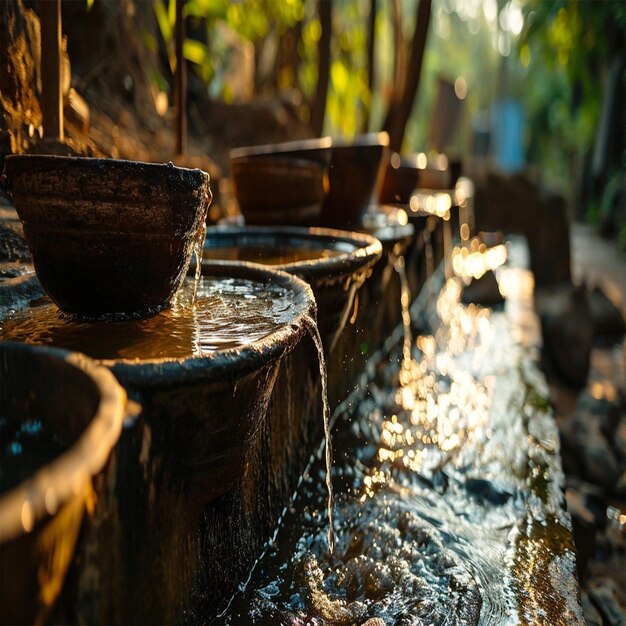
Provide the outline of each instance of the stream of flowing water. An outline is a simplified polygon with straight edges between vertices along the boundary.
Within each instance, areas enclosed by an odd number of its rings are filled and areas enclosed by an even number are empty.
[[[411,320],[410,310],[411,296],[409,284],[405,266],[405,257],[401,255],[394,261],[394,268],[399,277],[401,293],[400,299],[401,309],[401,316],[403,328],[403,366],[407,366],[412,361],[412,343]]]
[[[305,315],[303,319],[308,332],[315,346],[317,352],[321,385],[321,395],[323,410],[323,418],[325,442],[326,483],[327,491],[327,503],[328,527],[327,534],[328,552],[332,554],[335,548],[334,513],[334,502],[332,476],[333,453],[330,420],[330,412],[327,389],[327,372],[325,359],[321,337],[315,320]]]
[[[202,272],[203,247],[207,231],[207,226],[204,220],[194,243],[194,251],[195,264],[194,281],[193,300],[195,301],[197,292],[197,288],[201,278]]]

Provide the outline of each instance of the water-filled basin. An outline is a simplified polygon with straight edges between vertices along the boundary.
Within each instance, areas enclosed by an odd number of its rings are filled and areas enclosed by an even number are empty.
[[[90,318],[117,315],[143,317],[156,313],[167,305],[183,281],[211,199],[208,174],[202,171],[175,167],[171,164],[153,164],[118,160],[32,155],[19,155],[6,157],[2,184],[11,196],[24,227],[24,232],[40,282],[50,297],[66,312]]]
[[[379,241],[367,234],[318,228],[213,227],[208,229],[203,252],[204,261],[214,261],[222,259],[236,259],[270,265],[302,278],[312,286],[318,306],[318,324],[327,355],[331,352],[346,322],[356,293],[371,272],[373,266],[382,254],[382,247]]]
[[[125,393],[109,371],[80,354],[4,341],[0,345],[0,431],[2,440],[0,474],[0,620],[4,623],[43,623],[61,590],[74,550],[85,507],[93,501],[92,478],[101,471],[120,435],[126,401]]]

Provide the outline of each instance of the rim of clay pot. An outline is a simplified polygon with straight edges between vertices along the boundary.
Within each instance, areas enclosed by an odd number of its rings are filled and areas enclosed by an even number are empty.
[[[177,174],[183,183],[185,177],[190,179],[197,185],[208,184],[210,180],[209,174],[200,169],[185,168],[174,165],[171,161],[167,163],[155,163],[129,160],[106,158],[30,154],[26,155],[8,155],[5,159],[4,170],[0,179],[2,187],[7,193],[12,194],[14,175],[26,171],[30,174],[40,171],[48,172],[52,166],[69,166],[81,168],[88,170],[97,170],[106,167],[109,172],[114,169],[121,170],[132,168],[135,180],[139,175],[151,176],[156,173],[172,172]]]
[[[231,166],[233,170],[237,167],[243,166],[250,167],[261,170],[266,170],[278,168],[282,172],[286,173],[290,170],[296,170],[313,174],[317,176],[322,176],[325,168],[317,161],[305,159],[300,157],[292,157],[281,154],[268,154],[267,158],[259,159],[249,156],[243,156],[232,161]]]
[[[405,224],[389,224],[373,228],[367,232],[378,239],[381,243],[385,253],[391,253],[396,247],[400,247],[401,253],[407,249],[415,235],[415,228],[413,224],[409,223]]]
[[[300,153],[297,157],[294,154],[294,158],[303,158],[310,161],[316,161],[326,168],[330,158],[330,150],[333,144],[333,140],[329,135],[325,137],[264,144],[253,146],[244,146],[235,148],[230,151],[229,156],[231,163],[243,157],[258,157],[277,156],[283,154],[287,157],[290,153]]]
[[[88,480],[102,469],[120,436],[126,405],[126,393],[109,370],[82,354],[61,349],[42,346],[35,346],[14,342],[0,342],[0,354],[26,352],[45,355],[64,361],[88,376],[96,387],[99,399],[96,412],[77,440],[65,451],[51,462],[42,467],[15,487],[0,496],[0,543],[5,543],[31,531],[39,521],[52,514],[65,502],[81,492]],[[55,506],[51,507],[50,503],[54,498]]]
[[[279,244],[304,249],[303,243],[308,244],[309,249],[337,249],[338,244],[342,249],[338,255],[275,265],[271,267],[299,276],[305,280],[326,280],[331,283],[339,277],[355,274],[363,268],[376,262],[382,254],[382,243],[370,234],[315,227],[287,227],[243,226],[218,226],[207,229],[207,240],[214,235],[232,241],[248,241],[256,246]],[[222,247],[228,247],[227,243]],[[214,263],[213,258],[209,262]]]
[[[288,273],[251,263],[239,262],[202,262],[202,275],[207,276],[248,279],[264,285],[275,284],[289,289],[294,297],[290,311],[292,317],[262,338],[240,347],[220,350],[200,356],[193,356],[175,359],[169,358],[148,359],[139,361],[128,359],[117,359],[99,360],[98,363],[108,366],[123,383],[143,388],[160,388],[188,382],[213,382],[221,380],[234,380],[275,361],[291,350],[306,331],[305,317],[316,319],[317,307],[311,288],[306,282]]]
[[[388,147],[390,142],[389,134],[385,131],[381,131],[379,132],[363,133],[355,136],[353,140],[349,141],[341,141],[333,140],[332,145],[332,150],[334,151],[338,149],[346,148],[375,146]]]

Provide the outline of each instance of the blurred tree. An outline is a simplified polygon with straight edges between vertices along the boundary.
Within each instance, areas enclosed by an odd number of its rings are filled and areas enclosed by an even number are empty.
[[[526,99],[531,128],[529,157],[557,179],[578,182],[571,197],[579,214],[591,205],[593,213],[600,209],[603,192],[615,176],[624,178],[624,156],[626,151],[624,93],[626,86],[626,2],[610,0],[596,2],[580,0],[547,2],[531,0],[524,7],[525,26],[520,38],[519,53],[520,64],[526,69],[525,82],[527,86]]]
[[[413,35],[411,39],[408,63],[404,62],[405,53],[398,50],[396,57],[400,70],[400,75],[396,75],[396,81],[397,89],[393,98],[383,128],[390,134],[390,148],[397,151],[401,150],[407,123],[412,112],[416,95],[419,87],[423,60],[431,13],[432,0],[419,0],[417,10]],[[405,46],[402,35],[396,37],[396,44],[403,51]],[[402,20],[396,26],[396,30],[400,31]]]
[[[321,136],[323,130],[326,105],[331,64],[331,45],[333,24],[332,23],[332,0],[318,0],[317,5],[318,18],[320,22],[321,30],[321,34],[318,41],[317,56],[317,84],[314,98],[312,102],[310,122],[311,127],[315,136]]]

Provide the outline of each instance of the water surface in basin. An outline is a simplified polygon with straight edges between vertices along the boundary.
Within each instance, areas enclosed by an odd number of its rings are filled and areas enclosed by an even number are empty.
[[[40,468],[58,457],[66,448],[54,433],[49,430],[39,419],[25,419],[18,424],[6,418],[0,417],[0,494],[11,489],[33,474]]]
[[[204,247],[203,259],[214,260],[233,260],[260,263],[266,265],[279,265],[330,258],[346,253],[344,251],[321,248],[317,249],[304,249],[288,246],[274,246],[261,245],[246,247]]]
[[[104,359],[172,359],[206,355],[218,350],[242,347],[264,337],[289,321],[293,302],[291,292],[282,286],[270,283],[263,284],[245,279],[202,276],[196,285],[193,278],[187,278],[171,307],[150,318],[142,320],[88,322],[74,320],[62,314],[54,304],[48,303],[18,312],[0,324],[0,338],[35,344],[52,345],[82,352],[93,358]]]

